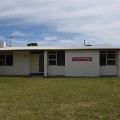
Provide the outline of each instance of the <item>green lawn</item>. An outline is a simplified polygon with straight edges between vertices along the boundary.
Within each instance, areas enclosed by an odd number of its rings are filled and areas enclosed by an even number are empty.
[[[120,120],[120,78],[115,77],[89,78],[50,78],[28,77],[0,77],[0,120]]]

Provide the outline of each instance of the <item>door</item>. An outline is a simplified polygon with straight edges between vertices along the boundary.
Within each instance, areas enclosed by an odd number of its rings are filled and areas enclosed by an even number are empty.
[[[30,73],[33,74],[39,73],[39,56],[36,54],[31,54],[30,61]]]
[[[40,54],[42,55],[39,55],[39,71],[40,75],[44,75],[44,54]]]
[[[30,71],[31,75],[39,75],[44,76],[44,54],[31,54],[30,63]]]

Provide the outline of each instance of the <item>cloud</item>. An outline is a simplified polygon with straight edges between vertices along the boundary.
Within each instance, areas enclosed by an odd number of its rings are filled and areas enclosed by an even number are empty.
[[[52,41],[59,40],[61,38],[57,36],[46,36],[44,39],[44,41]]]
[[[4,36],[0,35],[0,40],[4,40],[6,38]]]
[[[26,34],[22,32],[18,31],[13,32],[11,35],[14,36],[19,36],[17,37],[22,36],[26,36]]]
[[[76,33],[83,34],[92,38],[98,43],[103,44],[101,43],[110,44],[119,44],[120,46],[120,36],[119,38],[120,30],[120,1],[118,0],[59,0],[61,1],[53,0],[10,0],[6,2],[5,0],[1,0],[0,9],[0,19],[4,20],[5,19],[9,20],[7,24],[26,24],[33,25],[37,24],[37,25],[41,24],[45,24],[49,26],[58,32],[62,32],[71,34],[72,33]],[[72,43],[81,42],[78,40],[75,39],[77,38],[72,38],[68,40],[62,38],[62,40],[56,40],[59,38],[54,38],[57,42],[61,41],[61,43],[68,43],[68,41]],[[18,36],[23,35],[25,34],[18,32],[20,31],[15,31],[17,32],[13,34],[20,35]],[[44,41],[49,41],[53,38],[45,38]],[[86,39],[88,39],[87,36]]]

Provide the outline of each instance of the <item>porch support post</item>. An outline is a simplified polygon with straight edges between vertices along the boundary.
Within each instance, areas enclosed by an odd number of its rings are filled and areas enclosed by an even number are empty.
[[[48,62],[47,51],[44,51],[44,77],[48,77],[47,76]]]

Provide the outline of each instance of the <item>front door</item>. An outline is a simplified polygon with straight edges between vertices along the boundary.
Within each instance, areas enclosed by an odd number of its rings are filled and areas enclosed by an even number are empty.
[[[39,55],[39,71],[40,75],[44,75],[44,54],[40,54],[42,55]]]
[[[37,53],[35,52],[31,54],[30,61],[30,73],[33,75],[39,75],[44,76],[44,53]]]

